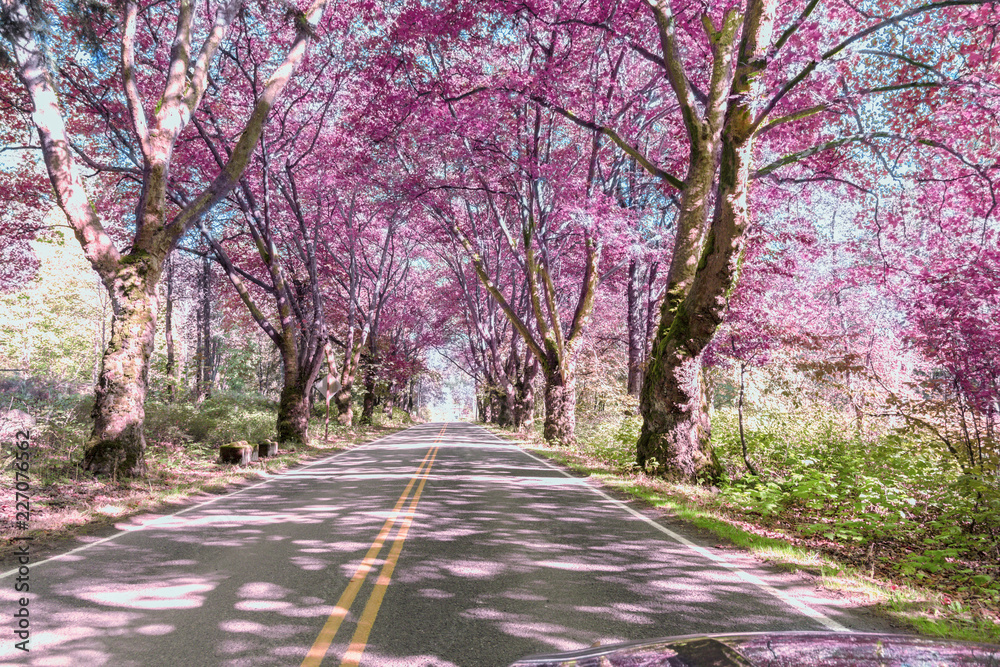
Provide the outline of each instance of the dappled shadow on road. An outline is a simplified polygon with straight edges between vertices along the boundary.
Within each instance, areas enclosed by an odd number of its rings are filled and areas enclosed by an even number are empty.
[[[393,595],[408,616],[384,609],[380,623],[409,623],[409,651],[425,650],[462,664],[463,654],[497,655],[494,665],[527,653],[578,648],[586,645],[676,634],[775,629],[818,629],[775,599],[747,585],[731,572],[717,567],[682,546],[666,540],[646,524],[624,514],[620,508],[585,490],[582,480],[565,477],[525,456],[513,457],[505,450],[482,447],[453,458],[441,456],[433,471],[433,490],[421,504],[417,529],[407,542],[406,568],[397,575]],[[442,598],[456,604],[448,619],[441,619]]]
[[[387,594],[371,635],[363,665],[503,665],[525,654],[674,634],[817,628],[814,623],[683,546],[674,543],[585,488],[583,480],[566,477],[473,427],[452,425],[442,439]],[[142,530],[39,567],[32,574],[32,652],[18,664],[59,665],[287,665],[300,663],[441,427],[425,425],[280,477],[269,483],[176,516],[159,518]],[[361,590],[327,656],[334,665],[343,654],[372,585],[370,580]],[[8,642],[0,656],[10,658]]]

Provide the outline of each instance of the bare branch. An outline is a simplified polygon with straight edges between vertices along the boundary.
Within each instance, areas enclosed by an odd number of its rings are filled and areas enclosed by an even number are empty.
[[[626,141],[612,129],[581,118],[573,113],[540,97],[532,97],[532,99],[541,105],[551,109],[580,126],[603,134],[609,138],[627,154],[634,159],[650,174],[664,181],[679,190],[683,189],[684,183],[680,179],[657,166],[640,151]]]
[[[190,91],[186,97],[185,102],[192,113],[198,107],[207,86],[209,65],[213,59],[239,8],[242,4],[242,0],[231,0],[218,9],[213,27],[203,44],[192,71],[190,82]]]

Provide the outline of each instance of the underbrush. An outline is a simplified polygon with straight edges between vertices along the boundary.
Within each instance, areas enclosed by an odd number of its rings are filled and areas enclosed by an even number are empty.
[[[934,586],[969,604],[984,602],[1000,607],[1000,490],[980,477],[965,474],[932,443],[891,434],[863,439],[824,415],[785,413],[758,417],[746,431],[747,445],[760,476],[749,475],[742,467],[737,423],[733,411],[719,410],[713,420],[714,441],[732,476],[744,475],[724,487],[721,496],[731,509],[812,538],[861,568]]]

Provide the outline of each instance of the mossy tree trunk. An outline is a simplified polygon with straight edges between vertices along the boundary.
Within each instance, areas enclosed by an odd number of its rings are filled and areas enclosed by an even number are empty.
[[[287,375],[280,396],[276,428],[278,441],[282,443],[309,444],[308,423],[312,407],[311,392],[312,381],[296,370],[291,378]]]
[[[687,481],[713,481],[719,477],[722,469],[711,445],[711,432],[707,398],[699,358],[692,358],[684,352],[669,348],[668,342],[659,352],[660,362],[652,373],[642,403],[644,420],[637,444],[637,463],[650,472]]]
[[[353,426],[352,386],[343,387],[333,395],[334,400],[337,411],[337,422],[342,425],[347,426]]]
[[[534,380],[539,370],[539,364],[528,349],[525,353],[525,361],[523,365],[521,374],[515,386],[516,393],[513,418],[515,427],[521,430],[530,430],[534,422],[535,401],[534,390]]]
[[[83,467],[96,474],[130,477],[143,475],[145,471],[144,405],[148,386],[149,360],[153,350],[158,306],[156,288],[160,270],[160,261],[149,255],[127,255],[122,258],[121,267],[109,286],[114,315],[110,338],[102,359],[101,369],[95,391],[95,403],[92,413],[94,425],[84,456]]]
[[[345,241],[345,252],[339,254],[328,247],[328,251],[334,256],[346,273],[347,304],[346,333],[342,339],[332,334],[330,339],[341,348],[343,354],[339,372],[339,388],[332,397],[337,410],[337,422],[344,426],[352,427],[354,418],[352,402],[353,388],[359,368],[362,354],[368,344],[368,337],[371,325],[378,320],[376,313],[370,312],[364,314],[359,311],[358,302],[362,287],[364,263],[360,260],[359,234],[347,234]],[[354,205],[348,207],[348,218],[353,225],[355,221],[353,217]]]
[[[377,317],[367,340],[367,350],[363,357],[362,365],[364,366],[364,392],[362,402],[362,413],[360,419],[360,424],[369,425],[373,424],[375,407],[379,403],[377,375],[377,369],[379,365],[379,349],[377,337],[378,325]]]
[[[748,216],[747,203],[751,141],[754,129],[754,106],[753,82],[767,64],[763,56],[770,39],[776,8],[776,0],[750,0],[742,17],[732,9],[718,30],[709,27],[712,46],[712,77],[703,113],[696,109],[677,48],[675,25],[664,4],[651,4],[659,30],[667,77],[681,105],[690,144],[690,157],[686,179],[678,184],[681,194],[677,236],[667,280],[667,289],[640,398],[640,407],[644,420],[637,446],[637,461],[642,467],[655,460],[657,472],[688,481],[714,481],[722,472],[711,445],[709,416],[699,357],[721,323],[728,296],[735,283]],[[709,221],[710,201],[714,207]]]
[[[359,366],[361,354],[367,342],[367,328],[356,332],[353,326],[353,322],[349,322],[349,329],[348,336],[342,347],[344,348],[344,356],[340,372],[340,389],[334,393],[333,399],[337,410],[337,422],[344,426],[353,426],[352,392],[356,374]]]
[[[519,386],[525,370],[518,343],[517,331],[513,332],[507,359],[498,378],[498,406],[497,425],[504,427],[513,426],[518,427],[518,412]],[[528,357],[531,351],[527,351]]]
[[[374,411],[377,403],[376,390],[376,381],[373,373],[369,371],[365,377],[365,392],[363,396],[362,409],[362,413],[360,419],[360,423],[366,425],[372,425],[374,418]]]
[[[515,396],[512,384],[509,390],[497,392],[495,397],[496,425],[503,427],[507,427],[514,424],[514,417],[513,412]]]

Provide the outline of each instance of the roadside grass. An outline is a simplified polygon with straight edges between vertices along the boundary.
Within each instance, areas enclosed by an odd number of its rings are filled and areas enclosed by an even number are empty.
[[[12,537],[32,537],[36,554],[67,539],[105,528],[142,512],[168,513],[204,494],[220,494],[412,425],[407,413],[397,410],[390,419],[377,410],[373,425],[348,428],[331,423],[329,438],[324,440],[324,419],[314,417],[310,422],[311,445],[280,448],[278,456],[259,460],[242,467],[218,463],[218,445],[237,440],[252,442],[274,437],[277,403],[254,396],[222,393],[200,404],[147,402],[147,476],[142,479],[100,479],[80,469],[84,444],[90,430],[91,395],[64,395],[27,406],[38,421],[31,434],[30,485],[30,518],[28,531],[18,530],[15,521],[15,487],[11,451],[4,447],[0,502],[0,561],[6,560],[16,548]]]
[[[572,448],[551,446],[543,442],[538,433],[516,432],[482,424],[502,437],[522,440],[522,447],[557,462],[582,475],[593,477],[606,486],[671,514],[784,570],[812,574],[825,589],[840,593],[862,606],[870,607],[901,625],[921,634],[961,640],[1000,643],[1000,609],[989,600],[965,601],[952,599],[947,592],[913,584],[901,578],[886,578],[883,571],[865,570],[817,547],[814,539],[774,526],[766,525],[751,513],[739,513],[721,496],[718,489],[674,483],[650,476],[638,470],[623,447],[609,445],[607,438],[596,437],[592,428],[578,429],[578,445]]]

